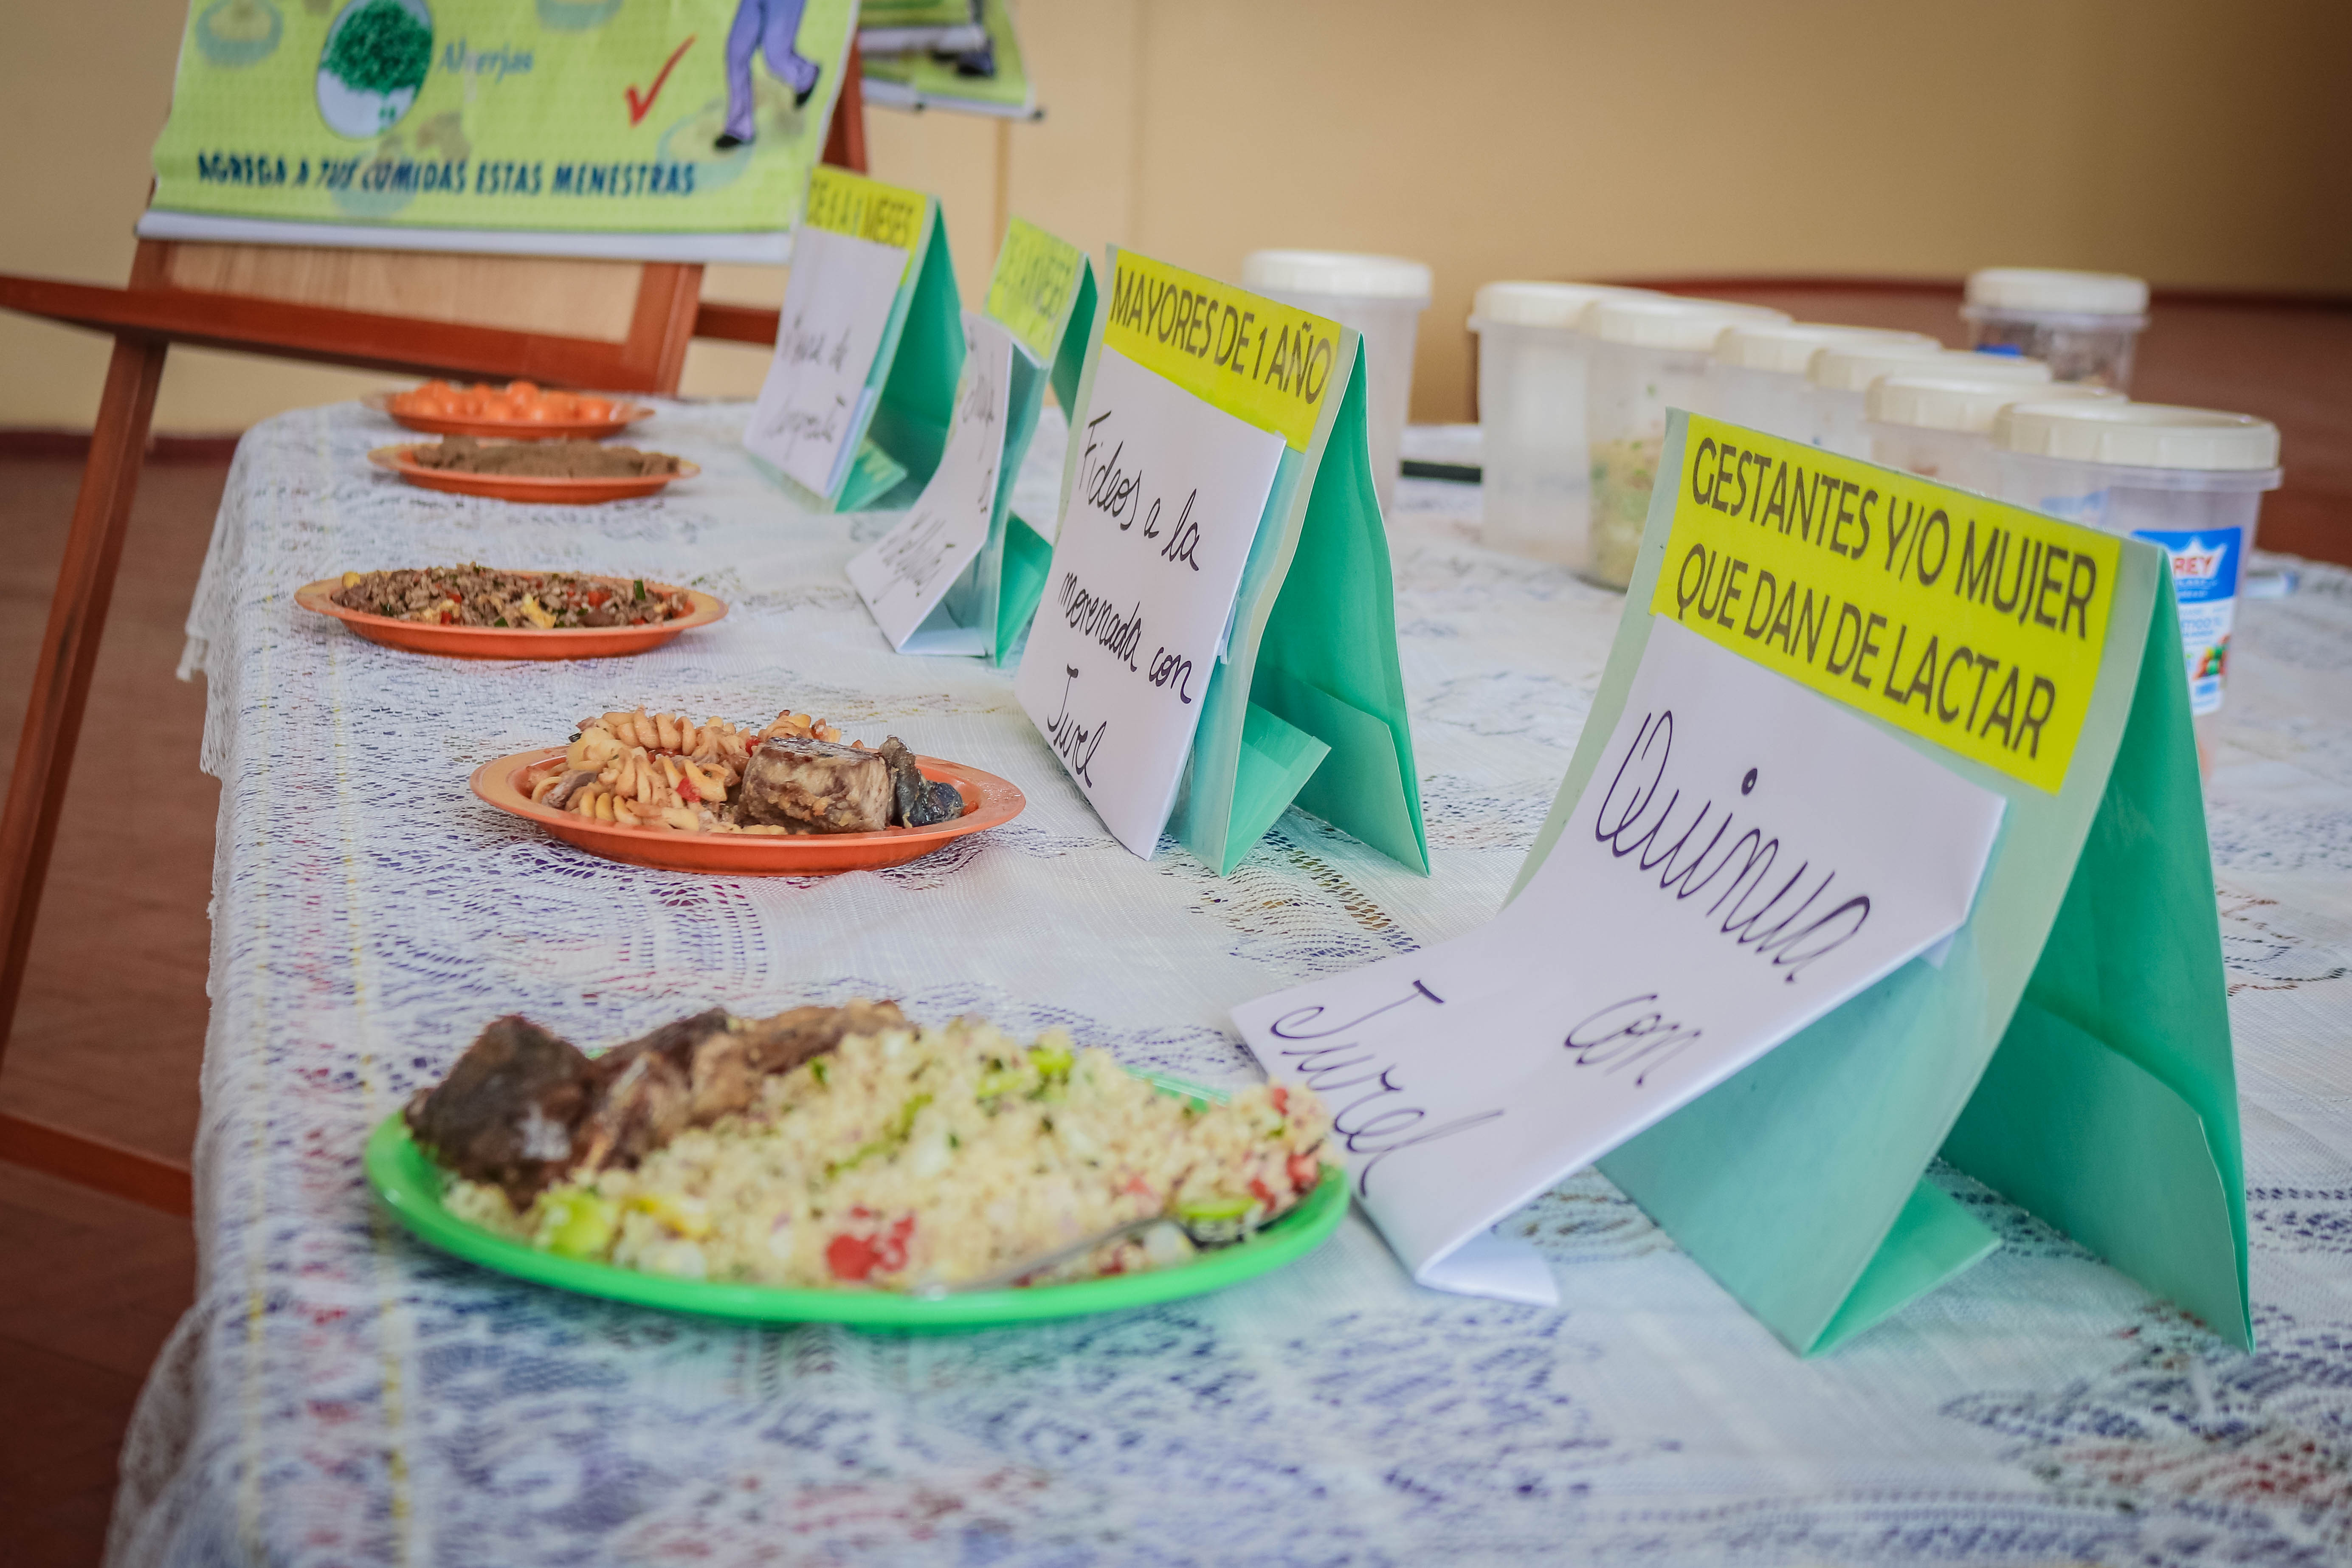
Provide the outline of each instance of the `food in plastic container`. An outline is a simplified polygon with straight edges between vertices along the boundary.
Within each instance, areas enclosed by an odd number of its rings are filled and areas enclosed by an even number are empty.
[[[2018,400],[2124,400],[2121,394],[2087,384],[2021,384],[2009,380],[1971,377],[1955,373],[1933,375],[1889,374],[1872,383],[1865,395],[1865,426],[1874,461],[1981,493],[1995,493],[1998,484],[1991,433],[1999,411]]]
[[[1705,411],[1712,416],[1799,442],[1812,439],[1812,408],[1805,373],[1814,354],[1823,347],[1885,345],[1915,348],[1923,353],[1941,351],[1942,344],[1927,334],[1885,329],[1801,322],[1764,322],[1733,327],[1721,333],[1706,373],[1707,401]]]
[[[2280,485],[2278,430],[2271,423],[2245,415],[2153,404],[2075,400],[2017,403],[1997,416],[1994,432],[2001,498],[2076,522],[2153,542],[2167,552],[2171,561],[2192,714],[2208,716],[2222,707],[2235,604],[2256,525],[2261,494]]]
[[[1785,313],[1758,306],[1679,297],[1603,299],[1588,307],[1580,329],[1592,343],[1586,425],[1591,468],[1591,529],[1586,558],[1577,564],[1586,577],[1604,585],[1622,590],[1630,580],[1654,484],[1669,407],[1694,411],[1706,407],[1705,377],[1717,341],[1727,328],[1745,323],[1787,321]]]
[[[2035,361],[1949,350],[1923,351],[1910,345],[1864,344],[1825,347],[1817,353],[1806,372],[1813,411],[1812,443],[1844,456],[1865,458],[1870,455],[1869,437],[1864,427],[1865,395],[1869,384],[1883,375],[1957,375],[1975,379],[2047,384],[2051,379],[2047,367]]]
[[[1366,408],[1372,469],[1382,509],[1391,506],[1401,468],[1400,447],[1409,407],[1418,317],[1430,302],[1433,275],[1425,264],[1400,258],[1306,250],[1256,250],[1244,259],[1243,285],[1274,299],[1341,321],[1362,334],[1367,378]]]
[[[1571,565],[1584,562],[1589,534],[1591,472],[1585,429],[1589,342],[1574,329],[1589,305],[1603,298],[1666,298],[1652,290],[1580,283],[1500,280],[1479,289],[1468,325],[1478,337],[1478,409],[1481,436],[1483,539],[1490,547]]]
[[[2040,268],[2000,268],[1977,270],[1968,278],[1962,316],[1969,324],[1973,348],[2014,353],[2045,362],[2056,382],[2085,381],[2127,392],[2137,335],[2147,322],[2148,288],[2144,280],[2127,275]]]

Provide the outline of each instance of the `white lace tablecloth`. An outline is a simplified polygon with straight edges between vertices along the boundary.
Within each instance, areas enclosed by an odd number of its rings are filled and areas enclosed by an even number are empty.
[[[1795,1359],[1596,1174],[1574,1178],[1514,1220],[1556,1263],[1563,1303],[1542,1310],[1420,1291],[1357,1217],[1318,1255],[1244,1287],[1173,1306],[1055,1325],[909,1339],[814,1326],[750,1329],[608,1304],[506,1280],[419,1246],[372,1205],[358,1167],[362,1136],[499,1014],[520,1010],[583,1044],[612,1042],[709,1003],[759,1013],[805,1001],[890,994],[927,1020],[980,1009],[1023,1031],[1056,1022],[1133,1061],[1219,1080],[1249,1071],[1225,1019],[1240,999],[1463,931],[1495,910],[1569,761],[1622,603],[1556,570],[1480,549],[1475,488],[1406,481],[1391,529],[1401,639],[1436,875],[1424,880],[1296,812],[1225,879],[1171,845],[1146,864],[1109,839],[1013,702],[1006,672],[891,654],[843,576],[844,561],[887,520],[799,515],[753,474],[734,442],[742,408],[669,406],[639,437],[706,467],[662,499],[590,509],[528,509],[406,489],[362,462],[392,427],[349,405],[276,418],[243,442],[191,618],[191,655],[210,685],[205,764],[223,780],[198,1185],[198,1300],[156,1367],[129,1441],[110,1551],[115,1563],[1114,1564],[2314,1563],[2352,1553],[2352,574],[2305,566],[2296,595],[2245,606],[2210,815],[2243,1093],[2259,1353],[2238,1354],[2033,1219],[1951,1175],[2007,1242],[1992,1258],[1833,1355]],[[1017,822],[901,869],[818,879],[732,880],[637,870],[580,855],[474,801],[464,781],[481,760],[563,736],[580,713],[642,702],[762,720],[787,704],[1015,778],[1031,802]],[[468,560],[694,580],[733,604],[725,623],[634,661],[474,666],[385,651],[294,606],[292,589],[334,572]]]

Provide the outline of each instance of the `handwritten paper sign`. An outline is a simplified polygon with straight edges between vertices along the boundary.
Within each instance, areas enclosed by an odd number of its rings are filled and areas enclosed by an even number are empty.
[[[2051,793],[2060,789],[2084,725],[2104,651],[2121,548],[2119,540],[1894,470],[1829,459],[1817,449],[1693,416],[1667,554],[1649,608],[1797,681]]]
[[[908,252],[896,245],[845,235],[814,224],[816,196],[812,189],[812,222],[801,230],[780,316],[776,350],[743,439],[747,448],[819,497],[835,494],[869,415],[875,390],[868,385],[877,354],[880,353],[908,264]]]
[[[1152,856],[1173,804],[1235,596],[1284,450],[1284,439],[1204,402],[1105,342],[1093,374],[1090,398],[1076,430],[1050,574],[1014,687],[1016,696],[1117,839],[1140,857]]]
[[[964,316],[964,378],[941,462],[905,520],[846,565],[849,576],[895,649],[907,653],[983,655],[992,647],[992,628],[961,626],[944,609],[950,587],[974,572],[988,539],[1001,483],[1013,355],[1019,351],[1003,326],[969,311]]]
[[[1269,1075],[1303,1079],[1327,1098],[1358,1196],[1415,1278],[1442,1288],[1497,1294],[1454,1256],[1516,1208],[1728,1077],[1801,1028],[1948,937],[1965,921],[2003,816],[2004,803],[1832,702],[1669,622],[1655,624],[1619,721],[1555,847],[1514,902],[1491,924],[1453,942],[1249,1003],[1233,1016]]]

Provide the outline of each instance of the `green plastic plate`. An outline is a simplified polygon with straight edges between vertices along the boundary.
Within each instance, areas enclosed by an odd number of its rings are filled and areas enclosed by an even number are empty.
[[[857,1289],[803,1289],[684,1279],[563,1257],[488,1232],[450,1213],[442,1204],[445,1173],[414,1141],[397,1111],[375,1126],[365,1147],[363,1164],[372,1187],[403,1224],[420,1238],[449,1253],[497,1272],[575,1292],[673,1310],[750,1321],[825,1321],[875,1329],[914,1331],[972,1328],[1037,1321],[1147,1306],[1214,1291],[1284,1266],[1319,1247],[1340,1223],[1349,1204],[1345,1173],[1328,1164],[1318,1186],[1297,1207],[1241,1243],[1207,1252],[1179,1268],[1064,1284],[929,1297]],[[1218,1100],[1214,1092],[1146,1073],[1162,1091]]]

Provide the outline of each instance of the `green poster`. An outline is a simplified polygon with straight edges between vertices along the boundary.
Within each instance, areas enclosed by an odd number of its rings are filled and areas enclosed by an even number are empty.
[[[436,248],[502,248],[684,259],[781,259],[837,94],[856,5],[848,0],[195,0],[184,37],[170,117],[154,150],[155,192],[140,233],[150,237],[352,243],[349,233],[322,237],[317,227],[386,231],[377,244]],[[713,237],[703,248],[667,237]],[[480,242],[497,235],[530,237],[502,245]]]

